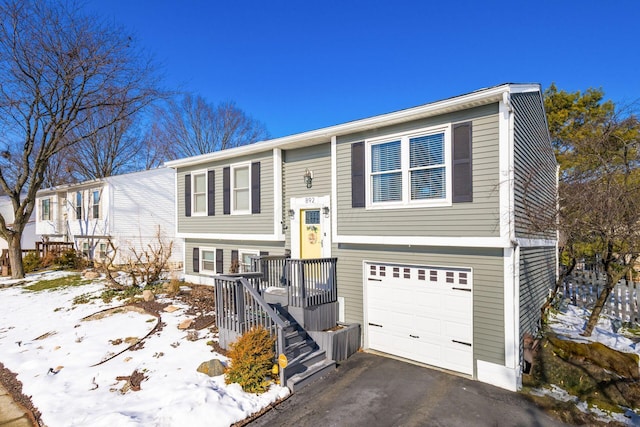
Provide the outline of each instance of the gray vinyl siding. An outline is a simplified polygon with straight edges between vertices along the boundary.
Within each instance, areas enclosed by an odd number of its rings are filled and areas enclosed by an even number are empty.
[[[177,172],[177,195],[178,233],[208,233],[231,234],[273,234],[274,230],[273,221],[274,210],[273,171],[273,159],[272,150],[253,155],[181,168]],[[261,210],[260,214],[234,215],[223,215],[223,168],[238,163],[260,161]],[[184,183],[185,174],[203,170],[215,170],[215,216],[197,216],[185,217],[184,195],[185,189]]]
[[[502,365],[505,363],[504,314],[504,302],[503,251],[499,249],[437,248],[417,247],[380,246],[342,244],[334,246],[332,254],[338,257],[337,271],[338,279],[338,295],[345,298],[345,321],[364,324],[363,261],[398,263],[402,264],[468,267],[473,268],[473,320],[474,360],[478,359]]]
[[[540,247],[536,248],[520,248],[520,255],[519,266],[520,272],[519,276],[520,286],[520,320],[521,328],[524,332],[535,333],[540,319],[540,308],[548,295],[549,289],[553,288],[555,282],[556,262],[556,252],[555,247]]]
[[[337,151],[337,175],[338,235],[347,235],[465,237],[494,237],[499,235],[499,193],[497,188],[499,183],[499,139],[498,104],[492,104],[462,111],[360,133],[338,138]],[[432,126],[467,121],[472,121],[472,149],[473,203],[457,203],[447,207],[379,209],[351,208],[351,143],[385,135]]]
[[[285,224],[289,225],[290,221],[287,213],[290,208],[290,198],[313,197],[321,197],[331,195],[331,147],[329,141],[328,143],[297,149],[284,151],[283,156],[283,211]],[[303,178],[306,168],[313,172],[312,188],[307,188]],[[290,239],[291,231],[289,226],[285,231],[287,245],[290,249]]]
[[[554,216],[556,206],[556,161],[552,148],[545,117],[545,113],[541,97],[539,92],[512,94],[512,103],[515,113],[514,125],[515,215],[515,227],[516,237],[525,238],[533,238],[556,239]]]
[[[520,248],[519,273],[519,280],[520,284],[519,288],[520,326],[520,353],[522,358],[522,338],[525,332],[533,335],[537,332],[541,314],[540,309],[545,300],[548,295],[549,291],[555,285],[555,275],[557,262],[556,257],[556,251],[554,247],[540,247],[536,248]]]
[[[247,241],[208,240],[200,239],[185,239],[185,261],[184,270],[186,274],[194,275],[209,276],[208,274],[193,273],[193,249],[198,248],[205,247],[223,250],[223,270],[221,274],[229,273],[231,262],[231,251],[239,249],[265,251],[272,255],[284,255],[284,242],[267,243],[263,242]]]

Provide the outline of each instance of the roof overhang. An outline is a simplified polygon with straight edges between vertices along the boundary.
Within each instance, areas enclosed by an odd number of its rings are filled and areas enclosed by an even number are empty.
[[[510,83],[479,90],[466,94],[419,106],[319,129],[260,142],[235,148],[200,155],[166,162],[165,166],[172,168],[177,168],[196,165],[207,162],[220,160],[267,151],[277,148],[284,149],[292,149],[329,142],[332,138],[382,127],[485,105],[503,100],[504,94],[540,91],[540,84],[514,84]]]

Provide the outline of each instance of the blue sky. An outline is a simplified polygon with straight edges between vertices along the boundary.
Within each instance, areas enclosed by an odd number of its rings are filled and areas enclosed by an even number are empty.
[[[137,41],[161,63],[165,88],[191,91],[214,103],[231,100],[253,117],[265,123],[272,136],[277,137],[310,130],[419,105],[506,82],[539,83],[545,88],[554,81],[560,89],[572,91],[595,87],[603,87],[607,98],[619,103],[631,103],[640,99],[640,3],[636,0],[592,1],[438,1],[324,1],[88,0],[86,9],[125,27],[136,35]]]

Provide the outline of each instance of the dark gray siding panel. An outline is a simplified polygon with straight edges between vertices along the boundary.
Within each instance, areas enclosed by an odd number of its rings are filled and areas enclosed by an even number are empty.
[[[338,138],[336,149],[338,235],[387,236],[482,237],[495,237],[499,235],[499,137],[498,104],[493,104],[458,112],[406,123],[401,125],[379,128]],[[351,168],[351,143],[356,143],[370,138],[432,126],[461,123],[472,122],[472,177],[473,201],[468,203],[455,203],[451,206],[401,209],[372,209],[352,208]]]
[[[556,238],[553,219],[556,206],[556,161],[552,148],[545,117],[545,113],[540,94],[536,92],[512,94],[512,104],[515,112],[514,125],[514,168],[515,190],[515,228],[516,236],[522,238],[537,238],[552,239]]]
[[[338,257],[337,271],[338,277],[338,295],[345,298],[345,321],[364,324],[363,265],[364,261],[425,265],[468,267],[473,268],[473,298],[474,358],[502,365],[505,361],[504,314],[504,274],[503,251],[499,249],[476,249],[388,246],[384,247],[380,246],[342,244],[333,246],[332,254]]]
[[[537,332],[541,316],[540,309],[549,293],[549,290],[555,285],[556,259],[556,249],[552,247],[543,247],[539,248],[520,248],[519,272],[519,277],[520,287],[519,292],[520,320],[520,353],[522,358],[522,338],[524,333],[529,333],[533,335]]]

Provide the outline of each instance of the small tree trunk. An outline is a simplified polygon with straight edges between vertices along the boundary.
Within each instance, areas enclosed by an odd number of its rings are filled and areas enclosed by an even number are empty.
[[[575,258],[571,258],[570,264],[559,275],[555,284],[554,289],[541,308],[541,318],[543,322],[546,322],[546,315],[549,308],[553,302],[555,298],[560,287],[563,286],[564,280],[571,274],[575,267],[577,262]]]
[[[608,299],[613,287],[608,284],[602,291],[598,297],[588,321],[584,331],[581,335],[586,337],[590,337],[595,326],[596,325],[605,303]],[[615,282],[613,285],[615,286]]]
[[[12,279],[20,279],[25,277],[22,256],[22,251],[20,238],[12,236],[8,242],[8,251],[10,264],[12,272]]]

